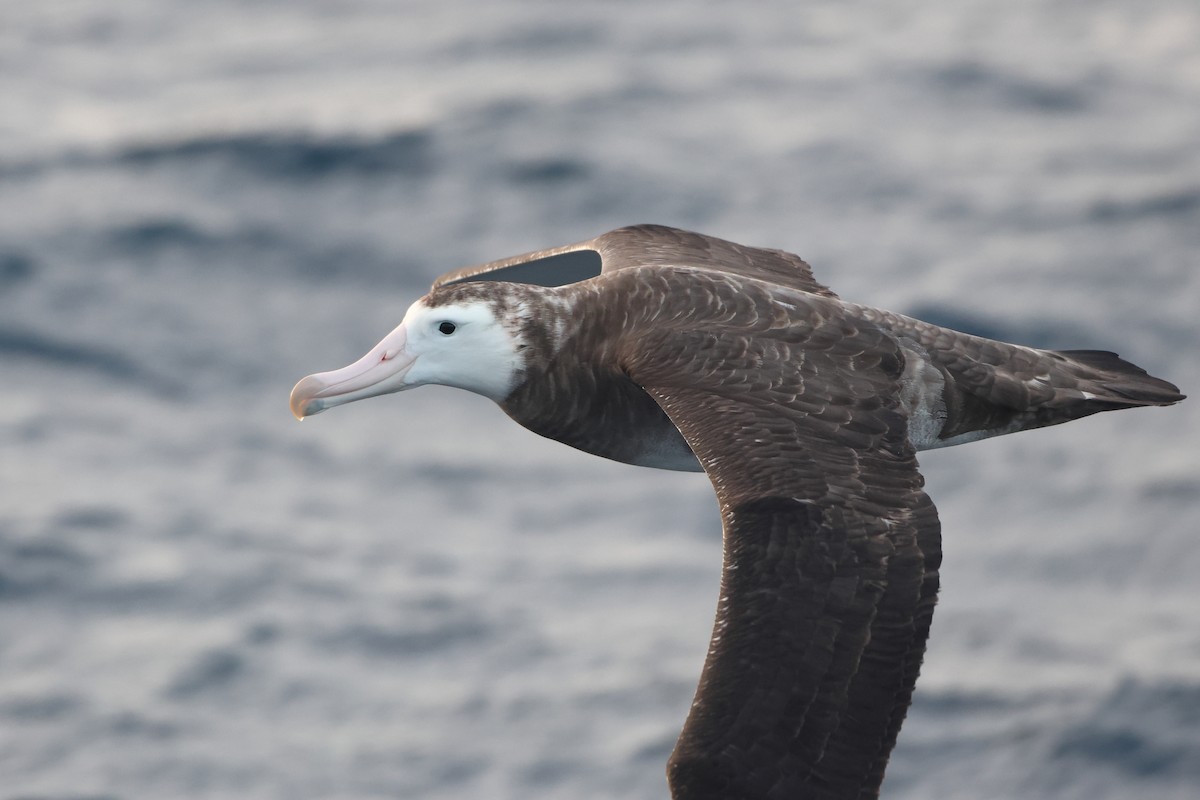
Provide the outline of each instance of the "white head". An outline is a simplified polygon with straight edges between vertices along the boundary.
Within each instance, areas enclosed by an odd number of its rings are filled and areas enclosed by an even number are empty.
[[[508,396],[523,365],[519,335],[497,316],[493,304],[484,299],[468,297],[446,303],[432,301],[430,294],[410,306],[401,324],[357,362],[338,370],[308,376],[296,384],[291,395],[291,409],[297,418],[310,416],[330,407],[373,396],[395,392],[427,384],[447,385],[472,391],[500,402]]]

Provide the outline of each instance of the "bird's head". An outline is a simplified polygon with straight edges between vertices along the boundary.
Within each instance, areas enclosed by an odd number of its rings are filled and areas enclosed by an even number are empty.
[[[437,290],[412,304],[400,324],[361,359],[342,369],[311,375],[298,382],[291,393],[290,406],[295,416],[301,419],[338,405],[373,396],[392,393],[427,384],[439,384],[465,389],[501,402],[512,390],[523,365],[523,347],[519,321],[524,307],[517,303],[515,309],[507,292],[491,298],[471,284]]]

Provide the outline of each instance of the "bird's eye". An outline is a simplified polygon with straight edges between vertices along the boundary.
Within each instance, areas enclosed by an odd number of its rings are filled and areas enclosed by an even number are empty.
[[[444,321],[439,324],[438,329],[440,333],[447,336],[453,334],[456,329],[456,325],[453,323],[448,321]]]

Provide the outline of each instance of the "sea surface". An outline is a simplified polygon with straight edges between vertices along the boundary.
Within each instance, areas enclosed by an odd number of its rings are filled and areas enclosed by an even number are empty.
[[[707,479],[605,463],[519,429],[486,399],[438,387],[372,400],[297,424],[286,403],[297,378],[352,362],[391,329],[435,276],[452,268],[591,237],[622,224],[654,221],[802,254],[842,297],[1036,347],[1110,349],[1200,395],[1200,7],[1193,0],[761,2],[608,2],[0,0],[0,800],[666,799],[663,765],[688,709],[709,636],[720,562],[720,525]],[[921,456],[944,526],[943,588],[923,675],[884,786],[885,799],[1188,800],[1200,797],[1200,396],[1173,407],[1113,414]]]

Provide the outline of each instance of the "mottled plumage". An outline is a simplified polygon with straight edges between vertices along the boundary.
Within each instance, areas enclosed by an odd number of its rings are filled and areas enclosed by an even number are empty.
[[[431,382],[460,386],[493,397],[513,419],[535,432],[608,459],[670,469],[704,469],[716,489],[724,525],[724,570],[712,641],[693,706],[667,768],[675,800],[750,798],[875,798],[917,679],[936,598],[941,555],[939,521],[917,468],[916,451],[1067,421],[1105,410],[1177,402],[1178,389],[1107,352],[1043,351],[955,332],[892,313],[847,303],[815,281],[807,264],[795,256],[653,225],[612,231],[595,240],[448,273],[372,353],[349,368],[306,378],[293,390],[292,407],[300,417],[342,402]]]

